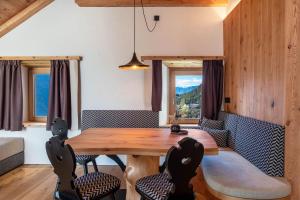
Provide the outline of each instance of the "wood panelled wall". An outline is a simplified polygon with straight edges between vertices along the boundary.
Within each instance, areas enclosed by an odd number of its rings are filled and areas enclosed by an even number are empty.
[[[286,16],[285,23],[286,27],[285,40],[285,86],[285,116],[286,138],[286,151],[285,156],[286,162],[285,167],[286,171],[286,175],[291,182],[293,187],[293,191],[292,200],[300,200],[300,0],[286,0],[285,10],[286,8]]]
[[[225,110],[235,113],[283,125],[286,127],[285,146],[285,175],[292,184],[293,189],[291,199],[296,200],[300,200],[300,88],[300,0],[242,0],[239,4],[228,16],[224,21],[224,41],[225,67],[225,97],[231,97],[231,102],[225,105]]]
[[[283,67],[284,61],[283,57],[284,33],[284,1],[280,0],[243,0],[229,15],[224,22],[224,50],[226,66],[225,67],[225,97],[230,97],[231,102],[225,105],[226,110],[232,112],[280,124],[284,124],[284,119],[283,115],[284,109],[284,99],[283,95],[284,91],[284,72]]]

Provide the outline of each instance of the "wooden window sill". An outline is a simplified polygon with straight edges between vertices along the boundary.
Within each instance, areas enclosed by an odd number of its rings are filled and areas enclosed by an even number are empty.
[[[31,127],[46,127],[46,122],[32,122],[28,121],[30,122],[23,122],[23,126],[26,128]]]

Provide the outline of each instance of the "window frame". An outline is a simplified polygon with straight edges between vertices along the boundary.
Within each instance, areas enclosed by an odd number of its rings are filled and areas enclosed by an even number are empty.
[[[169,70],[169,96],[168,105],[169,109],[168,113],[169,115],[168,120],[170,124],[176,123],[181,124],[198,124],[199,120],[200,119],[188,119],[180,118],[176,120],[175,118],[176,110],[175,106],[176,106],[176,80],[176,75],[203,75],[201,67],[170,67]]]
[[[50,74],[50,63],[49,65],[30,67],[28,70],[28,118],[30,122],[41,122],[46,123],[47,121],[47,117],[39,117],[35,116],[35,89],[34,85],[35,81],[35,74]]]

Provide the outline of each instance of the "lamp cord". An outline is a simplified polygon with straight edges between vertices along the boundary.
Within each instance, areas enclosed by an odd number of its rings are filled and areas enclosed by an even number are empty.
[[[135,11],[136,9],[136,5],[135,4],[136,4],[135,0],[134,0],[134,53],[135,51],[136,42],[135,44],[136,34],[136,15]]]
[[[146,26],[149,32],[153,32],[155,30],[157,23],[157,21],[155,21],[154,27],[152,29],[150,28],[149,27],[147,19],[145,13],[143,2],[143,0],[141,0],[141,4],[144,18]]]

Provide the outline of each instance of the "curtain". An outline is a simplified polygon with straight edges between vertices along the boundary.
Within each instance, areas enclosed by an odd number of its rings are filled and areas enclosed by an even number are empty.
[[[70,82],[72,83],[71,86],[71,109],[72,115],[71,113],[72,119],[72,125],[71,130],[77,130],[79,129],[81,118],[80,120],[81,114],[81,106],[80,91],[81,93],[80,86],[80,70],[79,61],[77,60],[71,60],[69,61],[70,65],[69,67],[70,71]]]
[[[152,63],[152,100],[151,98],[152,110],[153,112],[157,112],[161,111],[162,93],[162,61],[160,60],[153,60]]]
[[[21,61],[5,61],[1,60],[0,63],[0,130],[3,129],[9,131],[18,131],[22,130],[23,106],[22,80],[21,69]]]
[[[58,117],[66,121],[70,130],[72,124],[71,107],[71,99],[70,76],[70,71],[69,66],[70,64],[68,60],[55,60],[51,62],[50,82],[49,95],[48,115],[47,118],[47,130],[51,130],[51,126],[54,119]]]
[[[220,111],[222,105],[223,93],[223,73],[224,75],[223,66],[223,61],[221,60],[211,60],[209,61],[204,61],[203,64],[203,74],[202,95],[202,107],[201,114],[202,119],[204,117],[210,119],[216,120]]]

